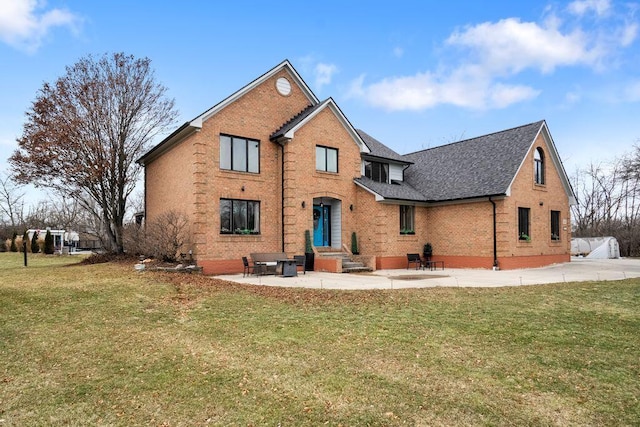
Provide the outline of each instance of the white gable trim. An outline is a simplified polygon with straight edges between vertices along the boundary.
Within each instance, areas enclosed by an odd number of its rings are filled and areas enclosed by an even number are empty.
[[[356,181],[354,181],[355,184],[366,191],[375,196],[375,201],[380,202],[384,201],[385,199],[383,196],[375,192],[369,188],[360,183]]]
[[[229,105],[234,102],[253,89],[278,73],[282,70],[286,70],[291,78],[299,87],[312,105],[316,105],[320,102],[287,59],[283,62],[209,109],[192,120],[187,122],[183,125],[173,134],[166,138],[141,157],[137,162],[143,165],[152,161],[161,154],[167,151],[186,137],[193,133],[201,130],[204,122]]]
[[[284,69],[288,72],[290,76],[301,89],[304,94],[312,105],[317,105],[319,101],[287,59],[280,64],[237,91],[199,116],[192,120],[190,124],[195,127],[201,127],[203,122],[207,120],[223,109],[227,106],[235,101]]]
[[[569,205],[576,205],[577,201],[565,170],[547,126],[546,121],[544,121],[530,144],[527,154],[531,151],[539,135],[542,134],[548,148],[548,157],[552,162],[559,176],[564,189],[569,201]],[[511,195],[511,189],[517,176],[518,176],[527,158],[526,156],[522,160],[522,161],[508,187],[506,193],[507,197]]]

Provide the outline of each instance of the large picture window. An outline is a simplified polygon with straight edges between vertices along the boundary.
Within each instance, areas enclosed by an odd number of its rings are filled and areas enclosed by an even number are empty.
[[[338,150],[334,148],[327,147],[321,146],[316,146],[316,170],[321,171],[338,173]]]
[[[556,211],[552,210],[551,212],[550,221],[551,236],[551,240],[555,241],[559,241],[560,239],[560,211]]]
[[[415,232],[414,224],[415,218],[415,210],[414,206],[404,205],[400,205],[400,234],[414,234]]]
[[[220,199],[220,234],[260,234],[260,202],[247,200],[225,199]]]
[[[370,161],[365,161],[365,176],[377,182],[388,183],[389,169],[389,164],[385,163],[376,162]]]
[[[239,137],[224,135],[220,135],[220,169],[255,173],[259,173],[259,141]]]
[[[518,207],[518,236],[519,240],[526,241],[530,241],[531,237],[529,232],[530,212],[530,208]]]

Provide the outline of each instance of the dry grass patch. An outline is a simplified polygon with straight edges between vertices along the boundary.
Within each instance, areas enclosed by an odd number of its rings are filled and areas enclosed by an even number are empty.
[[[416,425],[636,425],[640,417],[640,340],[640,281],[567,284],[498,289],[423,289],[387,291],[322,291],[240,285],[201,276],[135,272],[132,265],[121,263],[70,266],[61,257],[36,259],[25,269],[8,254],[0,254],[0,363],[0,417],[3,425]]]

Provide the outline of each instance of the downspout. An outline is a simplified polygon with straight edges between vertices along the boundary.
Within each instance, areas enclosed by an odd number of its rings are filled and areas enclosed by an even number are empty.
[[[496,208],[496,204],[492,199],[490,195],[489,200],[492,204],[493,210],[493,262],[493,267],[496,271],[498,269],[497,248],[497,223]]]
[[[284,141],[280,144],[282,149],[281,168],[281,252],[285,253],[285,229],[284,231],[285,223],[285,210],[284,212],[285,204],[285,179],[284,174],[285,170],[284,157],[285,152],[284,147]]]

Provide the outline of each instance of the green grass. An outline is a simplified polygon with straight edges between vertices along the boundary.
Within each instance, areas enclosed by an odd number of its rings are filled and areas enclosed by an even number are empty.
[[[124,425],[190,426],[195,425],[345,426],[444,425],[639,425],[640,413],[640,280],[578,283],[494,289],[437,289],[347,292],[243,286],[200,276],[134,272],[132,264],[67,265],[75,258],[29,255],[29,266],[24,268],[20,254],[0,254],[0,426],[29,425]]]

